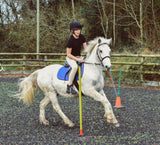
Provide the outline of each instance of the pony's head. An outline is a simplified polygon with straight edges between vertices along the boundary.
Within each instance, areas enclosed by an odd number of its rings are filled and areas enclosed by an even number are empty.
[[[90,41],[85,51],[87,52],[87,57],[93,56],[91,57],[97,59],[95,60],[102,64],[102,66],[106,68],[108,71],[111,67],[110,55],[111,51],[111,50],[109,46],[111,44],[112,40],[113,39],[107,39],[103,37],[98,37],[94,39],[95,40]],[[93,57],[94,56],[96,57]]]

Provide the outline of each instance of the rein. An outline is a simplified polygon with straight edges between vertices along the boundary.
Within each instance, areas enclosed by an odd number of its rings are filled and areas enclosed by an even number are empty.
[[[96,63],[84,62],[85,64],[89,64],[98,65],[102,65],[100,63]]]

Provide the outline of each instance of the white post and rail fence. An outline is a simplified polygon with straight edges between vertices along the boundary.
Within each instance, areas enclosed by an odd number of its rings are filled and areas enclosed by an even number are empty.
[[[64,64],[66,54],[64,53],[17,53],[0,53],[0,67],[3,68],[10,68],[11,72],[12,70],[12,68],[18,68],[18,70],[22,70],[24,72],[30,68],[34,69],[35,70],[46,66],[50,64],[56,64],[54,63]],[[121,69],[122,72],[131,73],[136,73],[140,75],[141,80],[143,80],[143,75],[148,74],[155,75],[159,75],[160,77],[160,55],[154,55],[134,54],[112,54],[111,58],[112,66],[112,72],[117,72]],[[150,69],[145,69],[148,67]],[[38,55],[39,57],[36,56]]]

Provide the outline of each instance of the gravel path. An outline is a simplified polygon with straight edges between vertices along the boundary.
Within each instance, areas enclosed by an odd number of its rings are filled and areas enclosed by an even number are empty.
[[[52,108],[51,104],[48,105],[46,109],[46,118],[49,120],[50,124],[49,126],[44,126],[39,123],[39,103],[43,97],[43,93],[40,91],[36,91],[34,100],[33,104],[29,107],[20,102],[16,99],[12,97],[13,92],[18,90],[17,84],[18,78],[0,78],[0,145],[17,144],[31,144],[29,145],[38,144],[46,145],[57,144],[63,145],[66,144],[93,144],[124,145],[130,144],[149,145],[156,145],[160,144],[160,90],[155,90],[144,88],[132,88],[122,87],[120,91],[121,99],[122,103],[125,107],[125,109],[118,109],[114,108],[114,112],[121,126],[117,128],[107,123],[104,117],[104,109],[102,104],[88,97],[82,97],[83,113],[83,128],[84,136],[79,138],[79,117],[78,98],[71,99],[67,99],[60,96],[59,98],[59,102],[64,113],[75,123],[75,127],[71,128],[66,127],[62,120],[58,115]],[[105,87],[105,92],[113,107],[115,103],[115,96],[114,91],[112,87]]]

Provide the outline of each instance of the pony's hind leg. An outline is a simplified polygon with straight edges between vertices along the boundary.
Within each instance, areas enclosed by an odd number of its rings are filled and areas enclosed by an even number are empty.
[[[70,127],[73,127],[74,125],[70,119],[69,121],[69,118],[65,115],[61,109],[61,107],[59,105],[56,92],[49,92],[48,95],[52,103],[53,107],[54,110],[58,113],[65,123],[66,124]]]
[[[45,115],[45,108],[50,102],[50,100],[48,96],[44,96],[46,97],[40,102],[40,116],[39,114],[40,123],[45,125],[49,125],[49,121],[46,120]]]

